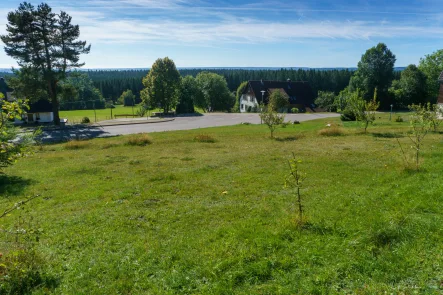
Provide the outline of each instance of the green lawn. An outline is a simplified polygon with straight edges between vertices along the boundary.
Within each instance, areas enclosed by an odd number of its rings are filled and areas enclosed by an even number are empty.
[[[60,111],[60,118],[67,118],[69,123],[80,123],[83,117],[87,117],[93,122],[95,121],[95,117],[94,110],[75,110],[71,111]],[[111,118],[111,109],[100,109],[95,111],[97,119],[97,121],[110,120]],[[113,116],[117,114],[119,115],[124,114],[128,114],[132,115],[133,107],[126,107],[122,105],[117,105],[112,111]],[[139,107],[134,105],[134,114],[136,113]]]
[[[376,126],[370,126],[366,135],[352,123],[345,123],[343,136],[327,137],[317,134],[327,123],[340,124],[338,119],[317,120],[276,130],[277,140],[271,140],[266,126],[248,125],[150,134],[153,144],[145,146],[126,146],[127,137],[91,140],[77,150],[66,149],[64,144],[45,146],[34,155],[5,170],[0,188],[0,208],[7,207],[26,196],[41,194],[30,206],[35,225],[44,230],[37,248],[48,263],[47,272],[59,279],[56,289],[37,289],[36,294],[52,293],[57,294],[385,294],[441,294],[443,277],[443,160],[442,134],[432,133],[425,138],[422,171],[418,173],[405,169],[394,132],[409,153],[408,138],[404,136],[408,129],[408,123],[388,122],[384,113]],[[287,161],[293,151],[302,161],[299,168],[307,175],[302,192],[308,223],[300,230],[294,223],[296,214],[295,199],[292,191],[284,187],[288,166]],[[194,142],[194,137],[203,134],[213,136],[215,143]],[[1,221],[6,229],[16,223],[17,213]],[[0,243],[0,247],[7,247],[8,243]]]
[[[64,111],[60,111],[60,118],[67,118],[69,123],[73,124],[80,123],[84,117],[88,117],[91,122],[95,122],[95,118],[97,118],[97,122],[105,120],[111,120],[111,109],[100,109],[95,111],[93,110],[80,110]],[[126,107],[122,105],[116,105],[112,112],[112,119],[116,115],[132,115],[134,110],[134,114],[136,114],[139,107],[137,104],[134,108],[130,107]],[[161,112],[160,109],[149,110],[149,114],[152,114],[154,112]],[[202,109],[196,108],[196,112],[204,113]]]

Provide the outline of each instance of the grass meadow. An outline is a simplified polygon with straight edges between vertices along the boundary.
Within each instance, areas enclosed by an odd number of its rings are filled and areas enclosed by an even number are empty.
[[[46,271],[58,280],[52,288],[42,286],[33,290],[36,294],[349,294],[441,294],[443,290],[443,145],[441,133],[431,133],[425,139],[420,173],[406,168],[396,139],[402,143],[406,153],[410,153],[407,135],[408,122],[397,123],[388,121],[389,115],[384,115],[364,134],[355,122],[341,123],[338,118],[306,122],[276,130],[276,140],[270,140],[268,128],[263,125],[242,125],[185,131],[153,133],[141,144],[132,144],[133,136],[89,140],[79,145],[71,144],[45,145],[33,155],[6,169],[0,177],[0,208],[5,208],[27,196],[41,194],[28,207],[28,214],[43,231],[37,248],[47,263]],[[292,152],[302,161],[298,168],[307,175],[301,192],[307,219],[303,227],[297,227],[294,191],[284,187]],[[17,213],[1,220],[5,229],[16,223]],[[328,123],[340,128],[339,132],[321,132]],[[3,253],[7,253],[9,243],[0,243]]]

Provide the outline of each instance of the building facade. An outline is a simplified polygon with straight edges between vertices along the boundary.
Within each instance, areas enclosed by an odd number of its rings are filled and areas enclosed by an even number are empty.
[[[308,110],[315,112],[314,95],[308,82],[294,82],[288,79],[287,81],[274,81],[254,80],[248,81],[248,85],[243,92],[239,102],[240,108],[240,112],[255,112],[259,110],[259,105],[261,104],[268,105],[270,95],[275,91],[279,91],[288,97],[289,105],[287,109],[281,111],[290,111],[295,108],[300,112],[304,112]]]

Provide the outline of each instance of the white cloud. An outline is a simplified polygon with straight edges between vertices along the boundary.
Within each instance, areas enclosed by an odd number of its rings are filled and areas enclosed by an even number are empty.
[[[294,41],[314,39],[329,39],[366,40],[372,38],[430,37],[437,38],[443,37],[443,27],[424,27],[408,25],[394,25],[386,23],[356,21],[358,22],[340,21],[292,23],[265,22],[249,19],[245,21],[234,19],[228,22],[223,21],[214,23],[204,22],[188,22],[169,20],[103,20],[90,22],[81,26],[82,38],[92,42],[119,43],[157,41],[155,42],[205,43],[209,42],[214,44],[233,43],[290,42]]]

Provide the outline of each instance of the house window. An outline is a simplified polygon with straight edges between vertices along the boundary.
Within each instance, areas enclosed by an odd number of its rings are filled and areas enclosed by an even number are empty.
[[[245,105],[241,104],[241,110],[244,110],[244,106]]]
[[[249,97],[249,98],[250,103],[251,102],[253,101],[252,96]]]
[[[40,120],[40,114],[38,113],[36,113],[36,120]]]

